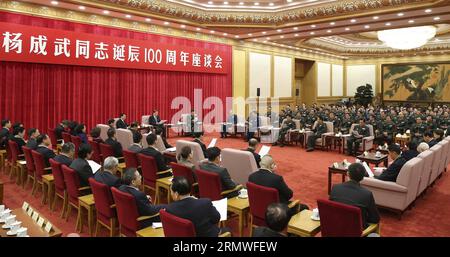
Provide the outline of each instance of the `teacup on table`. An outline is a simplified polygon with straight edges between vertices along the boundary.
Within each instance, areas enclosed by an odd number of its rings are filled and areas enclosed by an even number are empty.
[[[17,232],[17,237],[29,237],[27,234],[27,228],[22,227],[18,229]]]

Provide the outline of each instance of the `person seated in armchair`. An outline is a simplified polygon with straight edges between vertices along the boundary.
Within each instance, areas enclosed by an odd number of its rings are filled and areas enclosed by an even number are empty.
[[[322,117],[320,116],[318,116],[317,120],[317,124],[315,128],[313,129],[314,133],[314,134],[309,136],[308,139],[307,146],[307,150],[305,151],[309,152],[314,151],[314,147],[318,138],[321,138],[322,134],[326,133],[327,131],[327,127]]]
[[[364,119],[359,119],[359,124],[354,127],[352,135],[347,139],[347,154],[352,156],[356,155],[359,149],[360,144],[361,144],[364,137],[368,137],[370,134],[369,128],[366,126],[365,121]]]
[[[290,115],[286,115],[286,119],[279,132],[279,134],[278,141],[273,144],[273,146],[279,145],[278,144],[279,142],[281,148],[285,146],[286,139],[286,136],[289,130],[297,128],[295,123]]]

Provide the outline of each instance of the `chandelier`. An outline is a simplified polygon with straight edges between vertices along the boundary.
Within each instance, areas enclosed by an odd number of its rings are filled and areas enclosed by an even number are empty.
[[[420,47],[424,45],[432,38],[436,35],[436,27],[432,26],[421,26],[419,27],[414,27],[395,29],[388,30],[378,31],[378,39],[383,42],[388,46],[395,49],[407,50],[416,48]]]

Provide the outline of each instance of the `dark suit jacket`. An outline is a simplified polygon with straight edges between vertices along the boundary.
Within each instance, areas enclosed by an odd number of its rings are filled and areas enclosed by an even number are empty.
[[[0,131],[0,148],[5,148],[8,140],[10,136],[10,133],[8,129],[6,128],[2,128]]]
[[[282,234],[270,229],[271,228],[261,226],[256,228],[253,231],[252,237],[284,237],[286,236]]]
[[[208,157],[206,150],[207,150],[206,145],[199,140],[198,139],[194,139],[193,142],[195,142],[199,144],[201,148],[205,158],[209,158]]]
[[[258,185],[277,189],[279,195],[279,199],[281,203],[288,204],[293,195],[293,191],[288,187],[283,178],[283,177],[277,174],[273,173],[268,170],[264,169],[260,169],[250,175],[248,181]]]
[[[82,143],[86,144],[88,143],[88,139],[86,134],[85,133],[81,133],[77,135],[82,141]]]
[[[205,171],[209,171],[214,173],[219,174],[221,181],[222,187],[222,191],[229,190],[235,188],[237,185],[231,178],[226,168],[222,167],[219,166],[211,162],[207,162],[205,163],[200,165],[200,169],[204,170]],[[226,197],[234,197],[230,195]],[[237,195],[238,194],[234,195],[237,196]]]
[[[138,190],[133,187],[126,185],[122,185],[118,188],[123,192],[125,192],[130,194],[135,198],[138,211],[139,215],[142,216],[151,216],[156,214],[160,212],[158,210],[166,208],[166,205],[154,205],[152,204],[144,193]]]
[[[72,159],[64,155],[60,154],[60,155],[55,156],[53,159],[58,162],[62,164],[64,164],[69,167],[70,167],[71,163],[72,163]]]
[[[143,149],[139,152],[139,153],[151,156],[156,159],[155,160],[158,168],[158,171],[164,171],[170,169],[166,164],[164,156],[157,150],[152,147],[148,147]]]
[[[80,186],[82,187],[89,186],[88,180],[89,178],[94,176],[93,172],[89,164],[85,159],[78,158],[74,160],[73,160],[70,166],[70,168],[74,169],[77,173],[79,175],[80,181]]]
[[[139,153],[143,148],[141,146],[134,144],[132,144],[132,145],[128,147],[128,150],[133,152],[135,153]]]
[[[122,157],[123,155],[122,150],[122,146],[118,141],[111,138],[107,138],[109,139],[106,139],[105,144],[107,144],[111,146],[113,150],[114,154],[114,157]]]
[[[25,146],[26,144],[26,143],[23,138],[13,137],[12,136],[11,140],[17,143],[19,151],[19,154],[23,154],[22,146]]]
[[[60,124],[55,128],[55,134],[57,139],[63,139],[62,136],[62,132],[66,132],[65,131],[64,127]]]
[[[361,209],[362,219],[364,228],[368,228],[368,223],[379,223],[380,219],[379,215],[372,192],[367,189],[360,186],[360,184],[354,181],[349,181],[344,183],[335,185],[333,187],[330,196],[330,200],[358,207]]]
[[[217,237],[220,231],[219,227],[217,225],[220,220],[220,214],[212,204],[211,200],[204,198],[197,199],[190,197],[179,201],[173,202],[167,206],[166,211],[178,217],[189,220],[192,222],[195,227],[196,235],[199,237]]]
[[[42,146],[38,146],[36,149],[37,152],[41,153],[44,157],[44,159],[46,167],[50,167],[49,159],[52,158],[53,158],[57,155],[52,150],[46,147]]]
[[[121,128],[123,129],[127,129],[128,125],[126,122],[120,119],[118,119],[116,123],[116,127],[117,129]]]
[[[122,183],[121,179],[111,173],[107,171],[100,171],[100,170],[96,172],[94,176],[95,180],[99,182],[109,186],[110,187],[114,187],[119,188],[122,184]]]
[[[31,138],[27,141],[26,147],[31,148],[29,149],[35,150],[37,147],[37,143],[35,139]]]
[[[377,178],[384,181],[390,181],[395,182],[400,171],[403,166],[406,162],[406,160],[403,156],[399,156],[392,164],[377,177],[375,178]]]
[[[415,150],[409,150],[402,152],[401,156],[405,158],[406,161],[408,161],[413,158],[417,157],[419,153],[418,151],[414,149]]]
[[[149,124],[154,126],[156,125],[160,125],[157,123],[161,121],[161,120],[159,116],[156,116],[156,120],[155,117],[153,115],[149,117]]]
[[[429,148],[430,148],[437,144],[438,142],[434,139],[432,139],[429,143],[428,141]]]
[[[261,159],[260,155],[256,152],[255,151],[255,150],[251,148],[247,148],[246,151],[248,151],[252,153],[256,162],[258,168],[260,168],[260,163]]]

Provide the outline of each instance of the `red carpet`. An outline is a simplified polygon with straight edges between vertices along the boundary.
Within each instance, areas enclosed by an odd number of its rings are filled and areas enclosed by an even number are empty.
[[[355,159],[335,152],[326,152],[318,150],[308,153],[298,146],[287,146],[283,148],[272,147],[270,154],[274,157],[278,167],[277,172],[282,175],[287,183],[294,192],[294,197],[314,208],[317,206],[316,200],[320,198],[327,198],[327,176],[328,166],[335,161],[341,161],[346,158],[352,163]],[[438,179],[433,187],[428,189],[424,197],[419,198],[412,209],[405,212],[400,221],[395,214],[380,209],[381,217],[381,230],[382,236],[450,236],[450,203],[450,182],[447,171]],[[63,231],[64,235],[75,232],[76,211],[73,212],[68,222],[59,218],[61,205],[57,205],[55,212],[49,211],[48,205],[42,206],[40,202],[41,193],[35,198],[30,195],[31,189],[24,190],[13,183],[1,172],[0,179],[5,182],[5,192],[4,201],[8,208],[17,208],[21,206],[23,201],[27,201],[41,212]],[[231,138],[224,140],[218,139],[217,146],[221,148],[230,147],[240,149],[246,148],[246,143],[240,138]],[[234,230],[234,235],[237,235],[237,219],[232,219],[226,224]],[[181,138],[171,137],[168,141],[174,145],[176,140]],[[333,183],[340,183],[340,176],[335,175]],[[208,144],[212,136],[208,136],[203,140]],[[85,225],[82,236],[87,236],[87,229]],[[107,235],[104,230],[101,235]],[[248,236],[248,231],[243,234]]]

